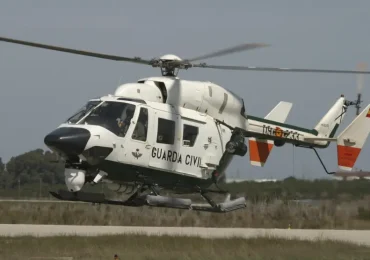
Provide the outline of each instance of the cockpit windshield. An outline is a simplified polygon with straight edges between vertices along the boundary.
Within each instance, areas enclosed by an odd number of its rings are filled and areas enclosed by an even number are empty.
[[[96,108],[85,118],[79,124],[86,124],[102,126],[103,127],[117,135],[117,136],[124,137],[130,125],[133,116],[135,111],[135,105],[121,102],[106,101]]]
[[[102,103],[102,101],[96,100],[92,101],[90,101],[84,106],[80,109],[71,117],[65,122],[69,123],[74,124],[78,122],[81,119],[95,107],[101,103]]]

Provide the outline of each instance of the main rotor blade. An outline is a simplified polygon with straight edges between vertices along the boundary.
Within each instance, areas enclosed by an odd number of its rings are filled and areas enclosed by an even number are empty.
[[[194,61],[201,60],[209,58],[217,57],[238,52],[242,52],[243,51],[252,49],[265,47],[269,46],[269,45],[261,43],[245,43],[247,44],[243,44],[228,48],[220,50],[204,55],[189,59],[185,60],[190,62]]]
[[[313,69],[305,69],[285,68],[263,67],[241,66],[233,66],[213,65],[209,65],[202,63],[200,64],[192,64],[192,67],[203,68],[219,69],[226,70],[246,70],[261,71],[265,71],[286,72],[302,72],[323,73],[339,73],[358,74],[370,74],[370,71],[356,70],[335,70]]]
[[[361,94],[363,88],[364,82],[364,76],[362,75],[358,75],[357,78],[357,94]],[[363,71],[367,69],[367,64],[363,63],[361,63],[357,65],[357,69],[361,71]]]
[[[105,54],[86,51],[73,49],[43,44],[32,42],[24,41],[13,39],[8,38],[0,37],[0,41],[1,41],[18,44],[23,45],[40,48],[58,51],[63,52],[71,53],[80,55],[93,57],[105,59],[119,61],[125,61],[137,63],[150,65],[151,64],[149,60],[144,60],[139,57],[131,58],[119,56]]]

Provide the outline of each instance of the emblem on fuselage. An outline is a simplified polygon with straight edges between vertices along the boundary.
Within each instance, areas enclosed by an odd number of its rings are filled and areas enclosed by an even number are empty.
[[[137,159],[143,155],[139,152],[139,148],[138,150],[137,148],[135,152],[132,152],[132,155]]]

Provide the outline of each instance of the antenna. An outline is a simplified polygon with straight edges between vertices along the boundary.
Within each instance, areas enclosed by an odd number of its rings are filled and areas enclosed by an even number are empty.
[[[124,76],[121,76],[118,82],[118,86],[121,85],[121,81],[123,77]]]
[[[357,68],[360,73],[357,74],[357,99],[354,101],[350,101],[346,100],[346,106],[355,106],[356,108],[356,115],[357,117],[360,113],[361,103],[364,101],[360,98],[362,98],[362,92],[364,84],[364,76],[361,72],[367,69],[367,64],[365,63],[359,63],[357,66]]]
[[[361,106],[360,107],[360,103],[363,101],[361,99],[362,95],[362,91],[364,84],[364,75],[362,74],[357,74],[357,93],[356,108],[356,115],[359,115]],[[358,70],[363,71],[367,69],[367,64],[363,63],[359,63],[357,67]]]

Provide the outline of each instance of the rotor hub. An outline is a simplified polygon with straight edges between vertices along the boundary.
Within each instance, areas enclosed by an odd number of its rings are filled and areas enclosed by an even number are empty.
[[[162,56],[151,65],[154,67],[160,67],[161,69],[162,76],[168,76],[173,77],[177,76],[179,69],[187,69],[184,62],[181,58],[176,55],[172,54],[167,54]]]
[[[162,56],[161,55],[160,60],[167,61],[182,61],[182,59],[177,56],[173,54],[167,54]]]

